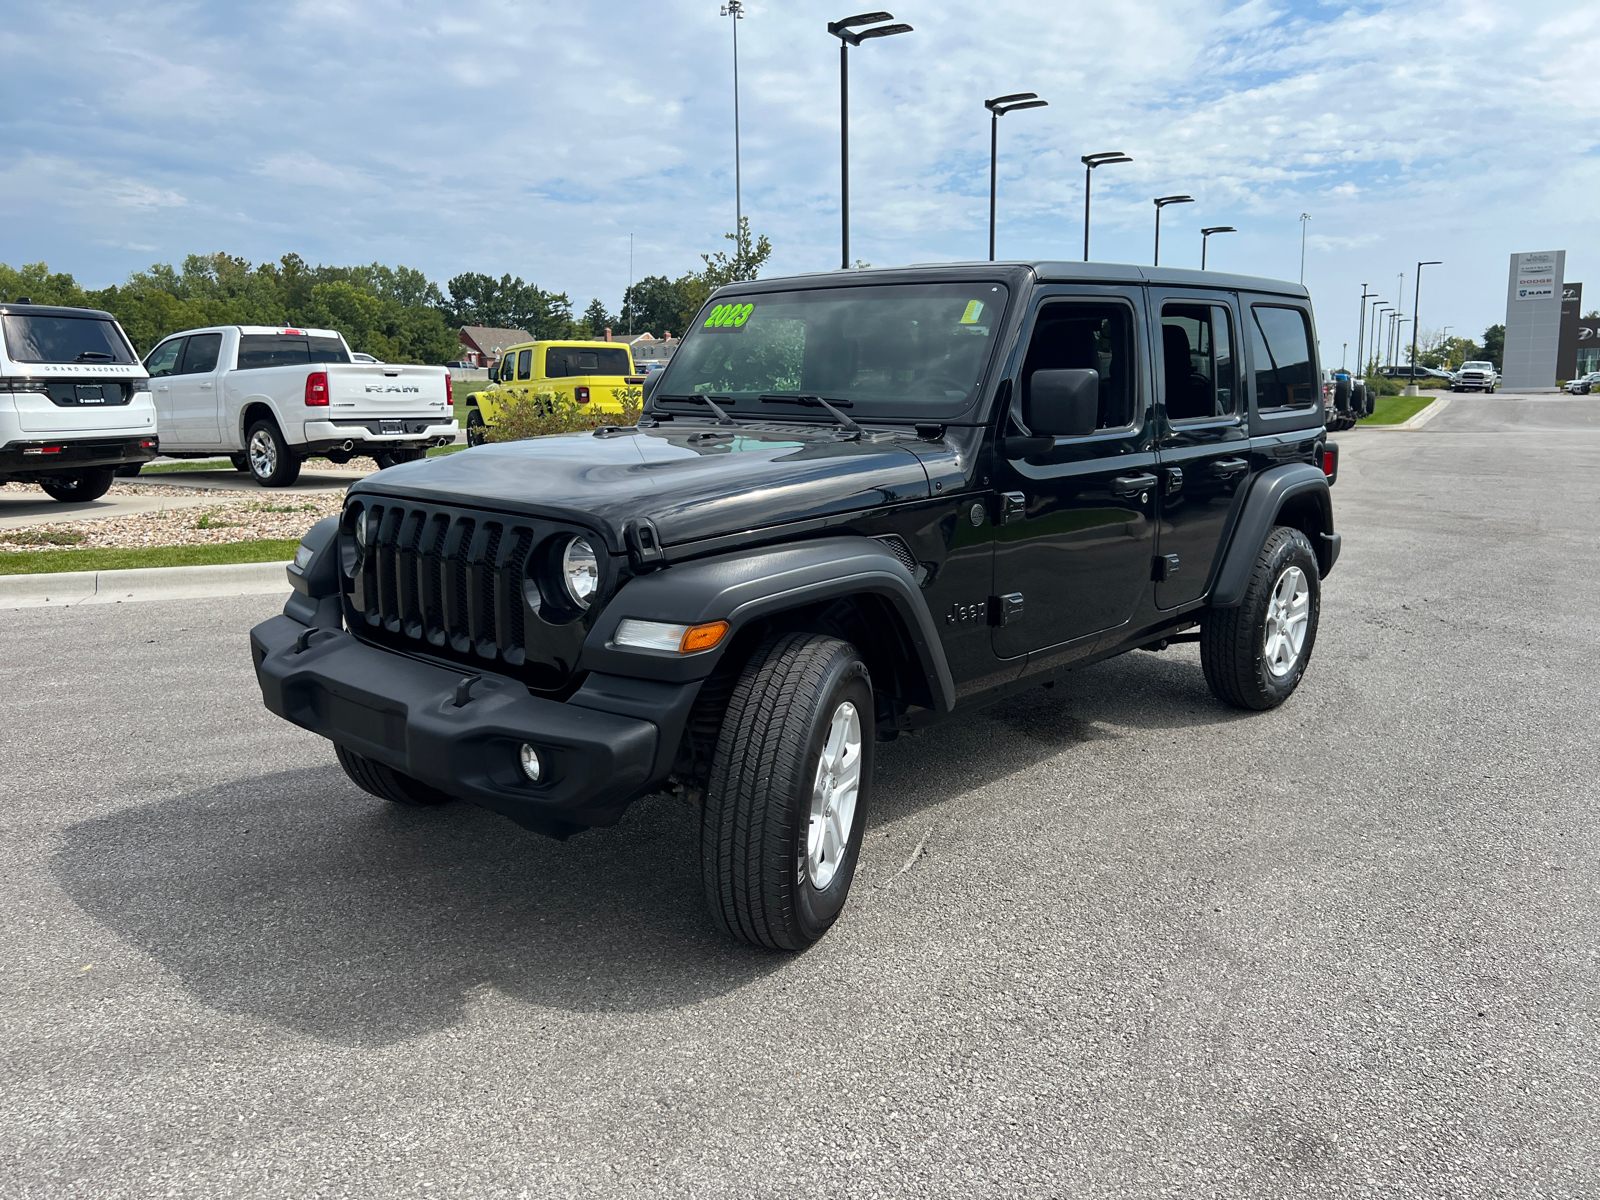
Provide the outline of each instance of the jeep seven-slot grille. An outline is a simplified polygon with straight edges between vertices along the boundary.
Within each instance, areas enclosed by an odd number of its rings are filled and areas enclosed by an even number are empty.
[[[538,585],[527,581],[529,560],[540,545],[557,544],[577,531],[534,519],[397,502],[370,502],[364,507],[368,543],[345,586],[353,630],[369,640],[485,668],[493,663],[537,687],[558,687],[575,665],[588,624],[578,613],[550,609],[542,613]],[[341,537],[352,537],[349,520]]]

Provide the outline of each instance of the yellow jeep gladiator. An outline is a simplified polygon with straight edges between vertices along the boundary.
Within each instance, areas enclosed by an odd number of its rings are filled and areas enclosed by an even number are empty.
[[[575,341],[537,341],[510,346],[490,373],[490,386],[462,398],[460,420],[471,446],[484,442],[487,426],[494,425],[503,405],[514,399],[545,397],[566,398],[604,413],[624,414],[623,398],[644,381],[636,372],[629,347],[618,342]]]

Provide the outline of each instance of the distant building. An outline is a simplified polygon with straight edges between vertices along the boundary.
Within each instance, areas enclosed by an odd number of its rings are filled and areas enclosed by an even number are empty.
[[[654,362],[664,363],[670,360],[678,346],[680,339],[673,338],[669,331],[666,337],[659,339],[647,332],[634,335],[612,335],[608,340],[619,341],[629,346],[636,366]]]
[[[464,350],[460,359],[476,367],[489,367],[498,361],[504,349],[516,344],[533,341],[532,335],[522,330],[468,326],[459,328],[459,341]]]

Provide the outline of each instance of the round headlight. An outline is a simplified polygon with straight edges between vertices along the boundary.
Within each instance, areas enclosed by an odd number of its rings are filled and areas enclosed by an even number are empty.
[[[599,585],[599,570],[597,557],[590,543],[582,538],[574,538],[567,545],[562,556],[562,579],[569,597],[579,608],[586,609]]]

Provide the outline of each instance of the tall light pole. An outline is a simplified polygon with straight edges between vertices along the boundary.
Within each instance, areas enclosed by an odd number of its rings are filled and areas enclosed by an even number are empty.
[[[1159,266],[1160,233],[1162,209],[1168,205],[1194,202],[1193,197],[1184,194],[1157,198],[1152,201],[1155,207],[1155,226],[1154,265]]]
[[[1364,368],[1364,361],[1363,356],[1367,309],[1367,302],[1369,298],[1368,284],[1362,283],[1363,290],[1361,298],[1361,312],[1358,327],[1358,367]]]
[[[911,32],[913,27],[905,23],[879,24],[894,20],[891,13],[880,11],[855,15],[827,25],[828,32],[840,39],[841,167],[841,195],[842,269],[850,269],[849,236],[849,153],[848,130],[848,50],[850,46],[858,47],[866,40]],[[873,26],[855,31],[857,26]]]
[[[732,17],[734,121],[736,180],[736,238],[742,238],[742,184],[740,154],[740,122],[737,31],[739,21],[745,16],[742,0],[730,0],[721,7],[721,17]]]
[[[1120,152],[1103,152],[1082,156],[1080,160],[1086,168],[1085,218],[1084,233],[1084,261],[1089,262],[1090,230],[1090,212],[1092,171],[1099,166],[1133,161],[1131,157]]]
[[[1389,306],[1377,297],[1373,297],[1368,341],[1374,369],[1377,365],[1379,340],[1379,325],[1380,313]],[[1370,373],[1367,366],[1367,360],[1363,359],[1361,367],[1364,376]]]
[[[1300,269],[1300,282],[1303,286],[1304,280],[1305,261],[1306,249],[1306,239],[1307,223],[1311,218],[1309,213],[1302,212],[1299,219],[1302,226],[1302,249]]]
[[[1418,263],[1415,284],[1412,325],[1413,333],[1410,361],[1410,385],[1412,394],[1417,394],[1416,382],[1417,350],[1420,322],[1418,318],[1420,298],[1420,277],[1422,268],[1427,265],[1442,265],[1442,259]]]
[[[984,105],[991,113],[991,172],[989,238],[989,261],[995,261],[996,202],[997,190],[997,135],[999,118],[1009,112],[1048,106],[1048,102],[1038,98],[1036,93],[1029,92],[1007,95],[984,101]]]
[[[1202,257],[1201,270],[1206,270],[1208,240],[1210,235],[1237,231],[1234,227],[1219,226],[1202,228]]]

